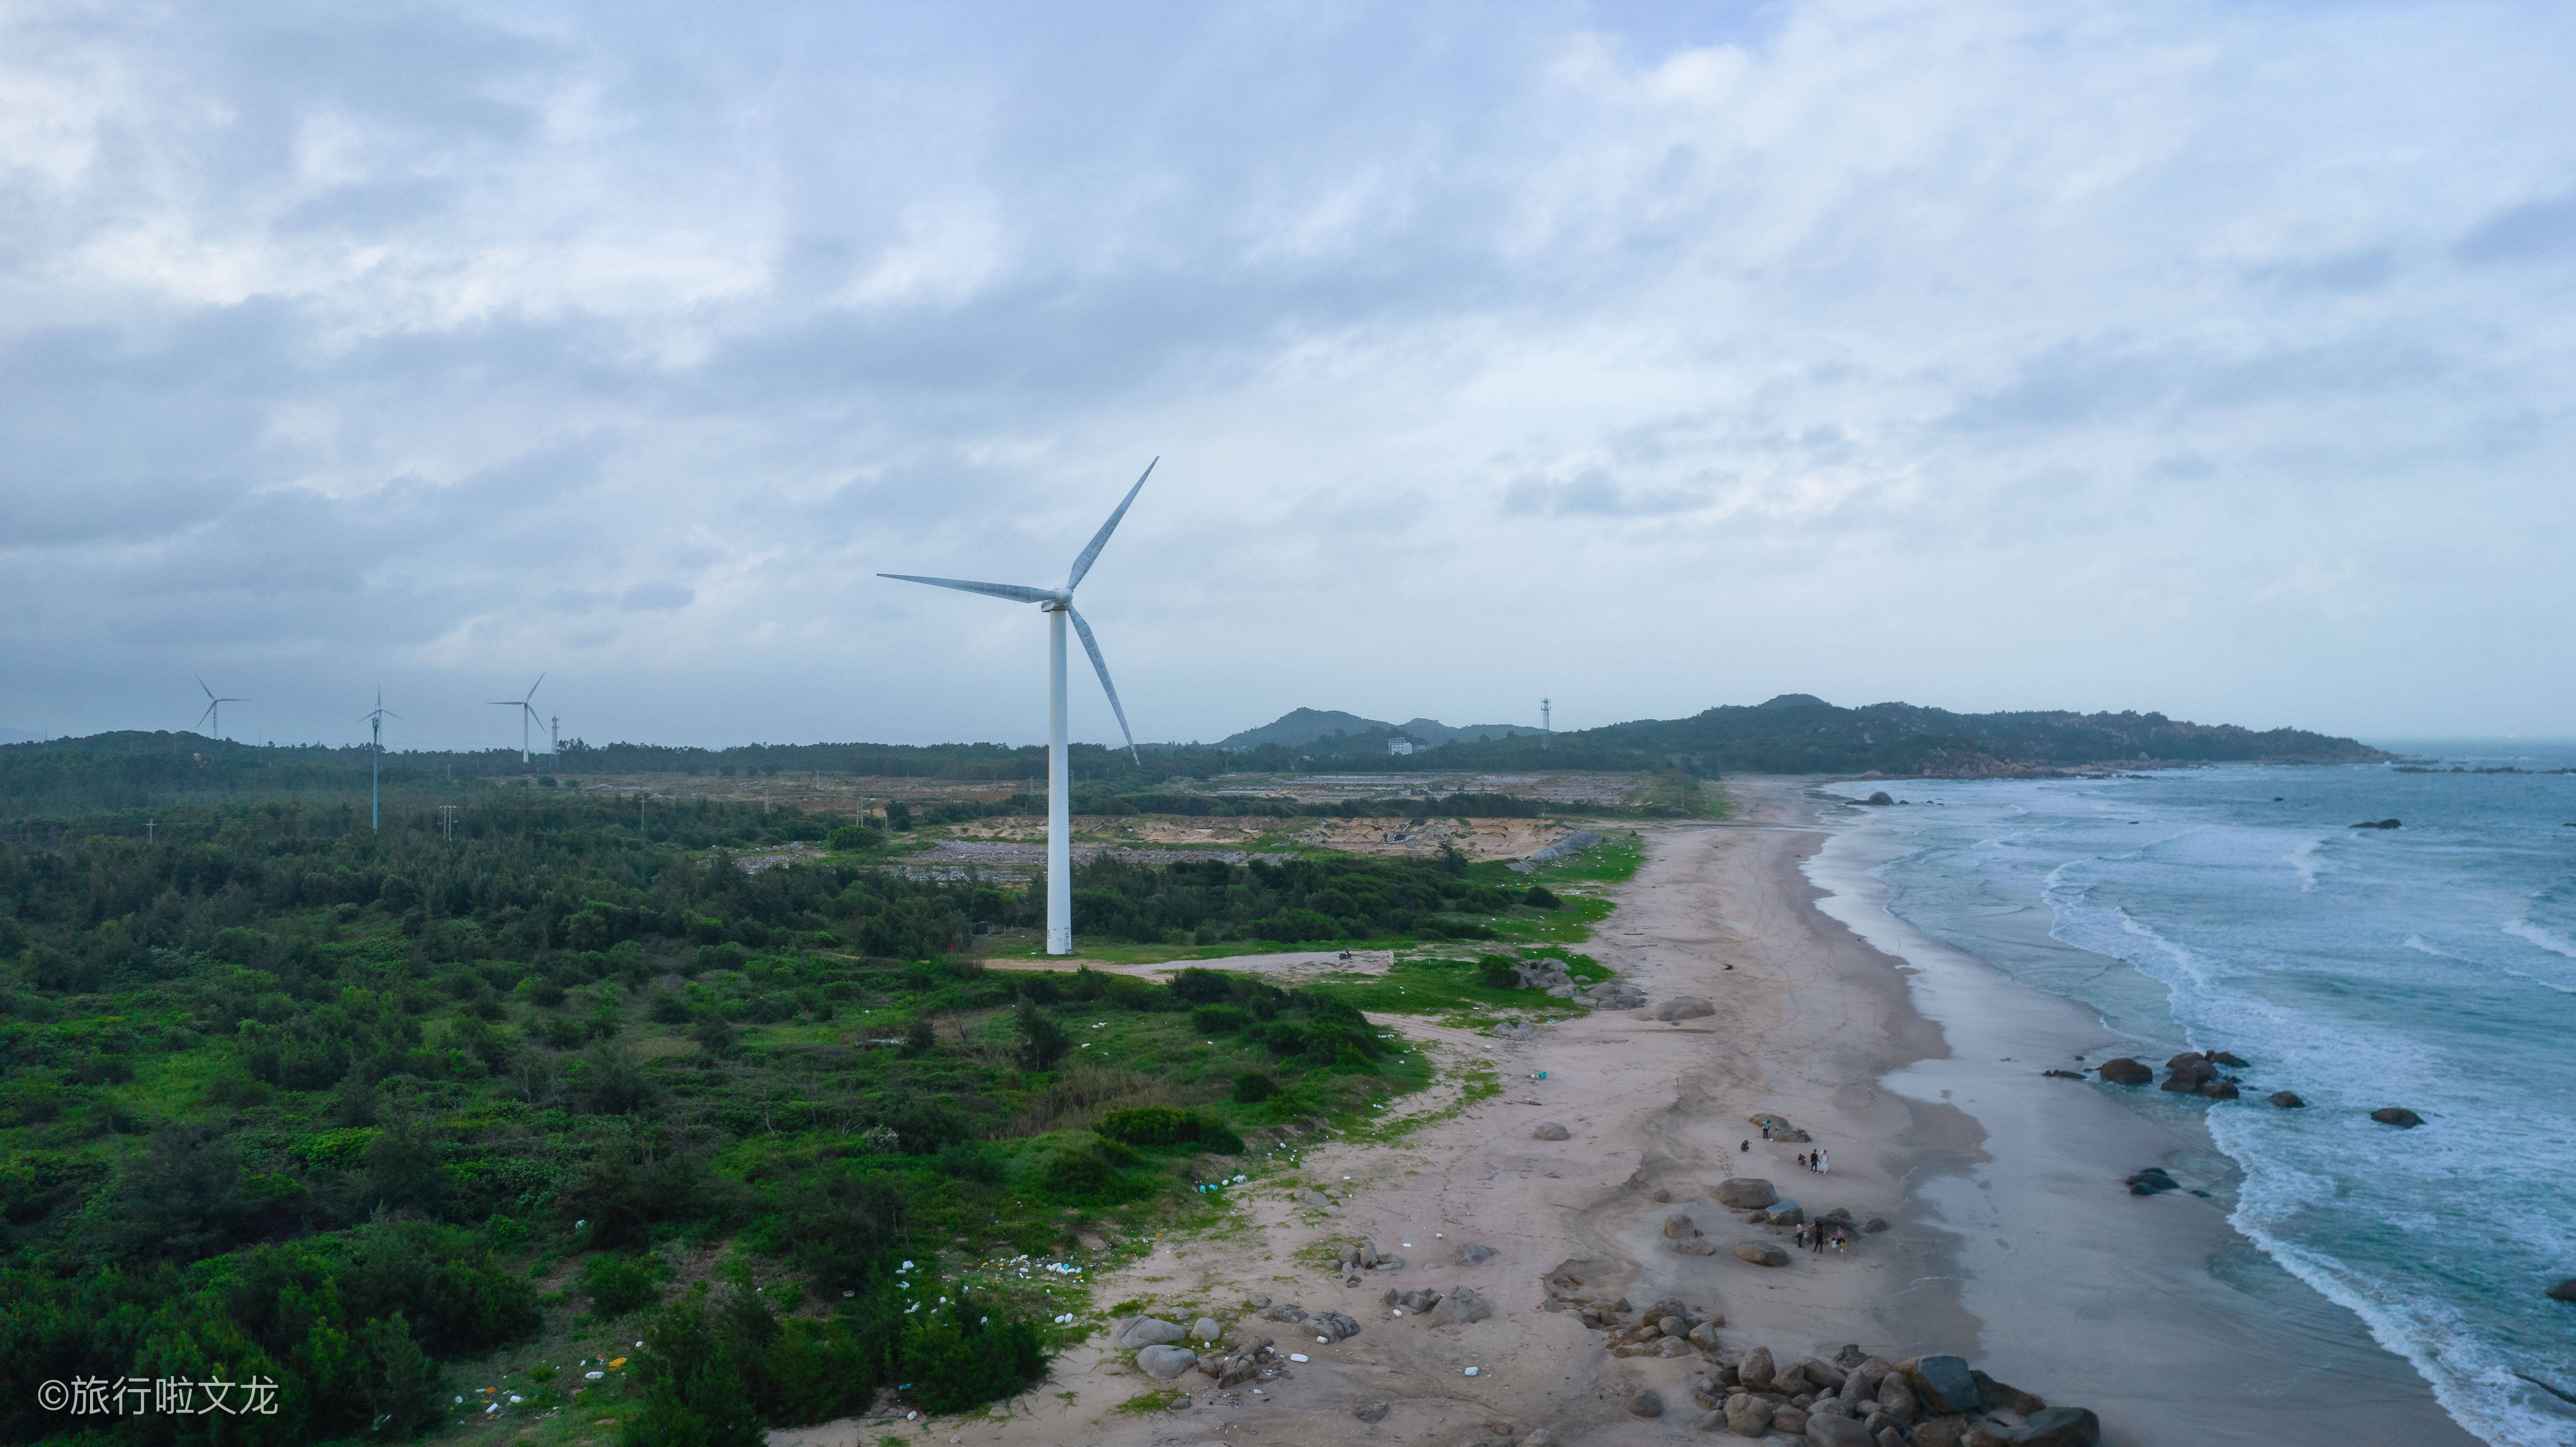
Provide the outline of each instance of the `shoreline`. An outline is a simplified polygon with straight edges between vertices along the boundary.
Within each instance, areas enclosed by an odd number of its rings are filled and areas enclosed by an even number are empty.
[[[1390,1017],[1442,1066],[1439,1085],[1381,1119],[1420,1118],[1392,1139],[1311,1143],[1300,1165],[1235,1191],[1226,1225],[1166,1240],[1095,1281],[1094,1312],[1216,1318],[1233,1339],[1266,1336],[1310,1359],[1258,1392],[1188,1371],[1172,1382],[1147,1378],[1104,1330],[1058,1357],[1051,1379],[995,1417],[856,1419],[771,1433],[781,1447],[856,1447],[882,1437],[1052,1447],[1294,1440],[1301,1443],[1516,1442],[1543,1428],[1559,1443],[1641,1444],[1699,1437],[1689,1378],[1711,1367],[1701,1355],[1617,1357],[1567,1298],[1674,1300],[1724,1316],[1720,1349],[1832,1358],[1846,1342],[1888,1359],[1951,1352],[2019,1388],[2100,1415],[2104,1442],[2139,1447],[2243,1441],[2468,1444],[2409,1366],[2371,1344],[2355,1319],[2265,1317],[2234,1298],[2269,1279],[2226,1254],[2230,1242],[2300,1293],[2308,1290],[2241,1243],[2215,1199],[2128,1196],[2120,1177],[2185,1150],[2098,1086],[2037,1075],[2108,1035],[2077,1007],[1914,935],[1869,902],[1865,867],[1848,879],[1808,780],[1737,780],[1738,819],[1649,827],[1647,858],[1585,948],[1648,995],[1646,1010],[1602,1011],[1507,1036]],[[1742,1224],[1710,1194],[1732,1176],[1761,1176],[1813,1214],[1835,1207],[1893,1223],[1841,1255],[1794,1254],[1776,1269],[1736,1259],[1740,1240],[1792,1246],[1789,1228]],[[1388,1308],[1383,1293],[1464,1288],[1490,1304],[1491,1317],[1462,1324]],[[1361,1332],[1327,1344],[1246,1307],[1254,1299],[1349,1315]],[[1748,1115],[1785,1115],[1834,1156],[1830,1176],[1800,1171],[1800,1144],[1764,1142]],[[1346,1279],[1329,1253],[1361,1237],[1406,1263]],[[1714,1255],[1675,1252],[1663,1229],[1670,1215],[1689,1215]],[[1680,995],[1707,998],[1714,1014],[1667,1024],[1652,1013]],[[1136,1407],[1156,1388],[1190,1393],[1186,1410]],[[1461,1089],[1488,1063],[1500,1091],[1480,1099]],[[1641,1389],[1661,1395],[1660,1415],[1633,1413]],[[1457,1249],[1472,1242],[1495,1253],[1470,1266]]]
[[[1871,870],[1895,854],[1817,821],[1846,847],[1819,850],[1803,870],[1817,894],[1816,908],[1903,968],[1917,1007],[1941,1029],[1953,1050],[1891,1070],[1885,1083],[1910,1097],[1956,1104],[1984,1129],[1978,1158],[1963,1170],[1928,1175],[1908,1197],[1920,1216],[1952,1227],[1961,1304],[1983,1324],[1981,1348],[1998,1377],[2055,1383],[2102,1414],[2106,1441],[2158,1447],[2223,1440],[2319,1440],[2412,1447],[2470,1447],[2479,1441],[2443,1411],[2414,1365],[2378,1344],[2360,1317],[2296,1279],[2230,1223],[2239,1173],[2197,1114],[2180,1121],[2150,1118],[2105,1084],[2040,1077],[2039,1073],[2129,1042],[2080,1005],[2025,984],[1980,958],[1927,936],[1885,909],[1886,890]],[[2158,1164],[2210,1196],[2175,1192],[2139,1199],[2118,1188],[2125,1174]],[[1804,793],[1805,783],[1782,780],[1755,787]]]

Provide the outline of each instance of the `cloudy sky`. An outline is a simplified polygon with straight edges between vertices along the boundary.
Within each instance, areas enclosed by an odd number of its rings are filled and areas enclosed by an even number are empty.
[[[2371,735],[2576,734],[2576,85],[2576,9],[2553,3],[1933,3],[997,6],[87,5],[0,1],[0,724],[39,733],[189,726],[214,683],[235,737],[349,740],[380,681],[412,744],[514,744],[507,698],[547,671],[537,702],[589,740],[1041,739],[1045,625],[1033,608],[877,580],[880,569],[1051,585],[1149,458],[1163,461],[1082,592],[1141,738],[1211,739],[1303,704],[1403,718],[1595,724],[1808,690],[1840,703],[2106,708]],[[1076,737],[1115,736],[1096,686],[1080,681]]]

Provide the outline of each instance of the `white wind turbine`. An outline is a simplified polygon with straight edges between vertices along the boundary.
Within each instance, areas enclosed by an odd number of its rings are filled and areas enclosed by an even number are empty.
[[[517,700],[486,701],[493,705],[513,707],[520,710],[523,729],[522,763],[530,762],[530,724],[539,717],[532,704],[533,695],[542,684],[545,673],[541,673],[540,677],[524,698]]]
[[[1068,580],[1061,589],[882,573],[881,577],[967,591],[1040,606],[1050,622],[1050,710],[1046,952],[1052,956],[1071,953],[1069,809],[1065,624],[1069,617],[1092,662],[1134,757],[1136,746],[1093,631],[1073,607],[1073,595],[1158,462],[1152,462],[1071,567]]]
[[[362,719],[371,723],[371,830],[380,830],[381,757],[381,724],[384,719],[401,717],[383,707],[380,688],[377,695],[375,708]]]
[[[212,737],[219,742],[223,739],[220,724],[220,705],[224,702],[250,701],[240,698],[218,698],[199,675],[197,679],[209,700],[209,704],[201,713],[198,723],[205,724],[211,719],[214,732]]]

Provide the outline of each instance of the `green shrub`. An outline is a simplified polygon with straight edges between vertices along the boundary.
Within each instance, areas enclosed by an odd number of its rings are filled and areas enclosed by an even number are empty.
[[[1014,1024],[1021,1042],[1015,1055],[1023,1068],[1034,1070],[1052,1069],[1072,1048],[1068,1035],[1029,995],[1023,995],[1014,1011]]]
[[[1524,894],[1523,903],[1532,907],[1550,910],[1561,909],[1562,899],[1542,886],[1532,885]]]
[[[851,851],[871,849],[881,846],[885,840],[885,835],[875,828],[858,825],[847,825],[832,829],[827,841],[831,849]]]
[[[1186,1002],[1197,1005],[1210,1004],[1227,999],[1234,985],[1229,977],[1216,971],[1193,967],[1181,970],[1171,980],[1168,987],[1172,995]]]
[[[583,1290],[592,1298],[597,1314],[608,1317],[620,1316],[657,1302],[660,1294],[656,1264],[650,1257],[607,1253],[591,1256],[582,1270]]]
[[[927,1015],[915,1018],[907,1028],[903,1044],[898,1051],[904,1058],[918,1058],[928,1054],[937,1047],[938,1041],[933,1023]]]
[[[1130,1145],[1149,1147],[1191,1145],[1220,1154],[1240,1154],[1244,1146],[1239,1136],[1224,1124],[1210,1121],[1194,1113],[1169,1107],[1153,1106],[1108,1111],[1095,1131],[1104,1138]]]
[[[666,1025],[679,1025],[688,1023],[692,1013],[686,1001],[667,990],[656,990],[648,1003],[648,1016],[655,1023]]]
[[[1258,1071],[1245,1071],[1236,1076],[1232,1089],[1232,1099],[1239,1103],[1258,1103],[1268,1100],[1278,1089],[1276,1082],[1268,1074]]]
[[[1004,1161],[993,1148],[981,1141],[961,1141],[942,1146],[933,1158],[934,1169],[943,1177],[986,1185],[1001,1185],[1006,1178]]]
[[[1489,988],[1500,990],[1512,990],[1520,987],[1520,976],[1506,956],[1481,956],[1476,962],[1481,982]]]
[[[912,1382],[909,1395],[933,1415],[959,1412],[999,1398],[1020,1394],[1045,1375],[1045,1338],[1035,1322],[992,1309],[960,1289],[950,1305],[924,1309],[905,1323],[900,1344],[901,1374]]]
[[[1191,1016],[1193,1028],[1205,1037],[1234,1034],[1247,1027],[1252,1019],[1242,1010],[1230,1006],[1206,1005],[1194,1009]]]

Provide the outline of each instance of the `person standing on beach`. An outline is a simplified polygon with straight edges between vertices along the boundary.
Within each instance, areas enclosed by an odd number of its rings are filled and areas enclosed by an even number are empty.
[[[1820,1149],[1814,1156],[1814,1169],[1819,1173],[1826,1173],[1830,1170],[1826,1152]]]

